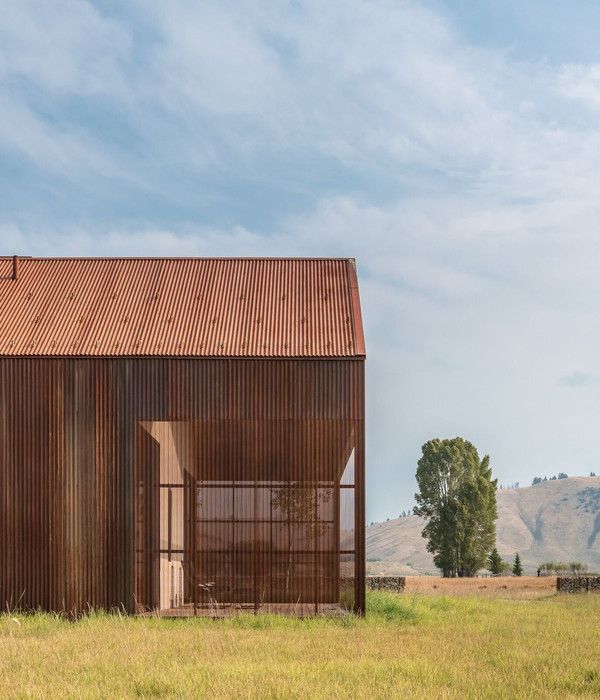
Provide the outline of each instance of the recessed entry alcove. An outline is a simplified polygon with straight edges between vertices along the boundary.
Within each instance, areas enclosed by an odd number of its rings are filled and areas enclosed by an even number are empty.
[[[354,608],[355,524],[354,446],[352,429],[335,421],[238,420],[234,421],[145,421],[139,422],[136,477],[136,597],[139,607],[173,615],[200,614],[224,614],[236,609],[275,610],[310,614]]]

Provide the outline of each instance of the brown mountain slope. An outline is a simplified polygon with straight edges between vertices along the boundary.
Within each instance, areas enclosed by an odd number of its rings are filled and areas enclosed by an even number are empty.
[[[512,562],[516,551],[520,554],[526,573],[534,573],[540,563],[546,561],[580,561],[588,564],[590,570],[600,571],[600,477],[573,477],[566,479],[547,481],[532,487],[498,490],[497,495],[498,512],[497,529],[497,547],[504,560]],[[372,525],[367,528],[367,560],[380,559],[367,562],[368,574],[435,572],[432,556],[426,550],[426,540],[421,537],[423,520],[415,515]]]

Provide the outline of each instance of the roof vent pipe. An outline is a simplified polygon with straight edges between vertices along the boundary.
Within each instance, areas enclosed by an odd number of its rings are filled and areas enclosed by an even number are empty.
[[[13,259],[13,277],[12,275],[13,280],[17,280],[18,278],[19,266],[19,256],[14,254]]]

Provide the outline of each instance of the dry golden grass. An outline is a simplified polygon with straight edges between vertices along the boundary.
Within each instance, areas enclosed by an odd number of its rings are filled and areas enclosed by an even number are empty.
[[[499,577],[446,579],[439,577],[423,576],[425,577],[406,577],[406,594],[418,593],[453,596],[488,596],[497,598],[518,599],[534,599],[555,594],[557,580],[555,576],[541,577]]]
[[[506,698],[599,698],[600,694],[600,670],[597,651],[600,647],[600,595],[555,595],[535,600],[506,600],[489,596],[370,593],[368,618],[299,620],[270,616],[249,616],[226,620],[138,618],[92,614],[74,623],[53,615],[0,615],[0,698],[24,697],[139,698],[324,698],[404,698],[467,698],[496,700]]]

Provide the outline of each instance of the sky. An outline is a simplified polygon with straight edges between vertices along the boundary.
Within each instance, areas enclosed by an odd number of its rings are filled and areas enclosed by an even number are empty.
[[[502,485],[529,485],[535,476],[600,474],[600,313],[600,42],[600,2],[544,0],[445,0],[246,1],[58,0],[51,2],[0,0],[0,255],[340,256],[356,257],[367,346],[367,521],[391,519],[414,504],[416,462],[427,439],[462,436],[491,458],[492,471]]]

